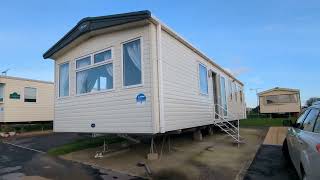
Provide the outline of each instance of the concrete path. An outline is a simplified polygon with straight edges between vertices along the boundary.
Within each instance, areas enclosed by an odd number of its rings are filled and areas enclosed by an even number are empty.
[[[268,179],[277,180],[299,180],[298,176],[294,168],[291,163],[287,161],[283,155],[282,150],[282,145],[287,133],[288,127],[270,127],[263,143],[260,147],[243,180],[257,180],[255,179],[264,180],[270,180]]]
[[[259,150],[256,155],[254,160],[247,171],[246,176],[245,174],[244,180],[271,180],[269,179],[276,180],[297,180],[299,179],[297,174],[294,168],[291,164],[286,161],[282,153],[282,147],[280,146],[268,145],[261,145],[261,146]]]
[[[263,144],[268,145],[282,145],[287,133],[288,129],[288,127],[270,127],[268,132],[263,143]]]

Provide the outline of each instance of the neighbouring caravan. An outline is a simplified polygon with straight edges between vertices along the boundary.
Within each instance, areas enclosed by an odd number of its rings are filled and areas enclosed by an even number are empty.
[[[272,115],[281,114],[286,114],[290,116],[296,116],[300,113],[301,109],[300,91],[297,89],[282,88],[276,87],[277,88],[270,89],[259,93],[258,95],[259,97],[260,113],[268,114]]]
[[[0,123],[19,123],[34,122],[53,121],[54,112],[54,83],[50,82],[21,78],[6,76],[0,76]]]
[[[151,15],[149,11],[136,12],[98,17],[89,17],[82,20],[43,55],[45,59],[49,58],[55,60],[55,108],[54,131],[59,132],[121,133],[148,134],[154,134],[196,127],[200,127],[214,124],[222,120],[231,121],[246,118],[245,102],[242,83],[194,47],[175,32]]]

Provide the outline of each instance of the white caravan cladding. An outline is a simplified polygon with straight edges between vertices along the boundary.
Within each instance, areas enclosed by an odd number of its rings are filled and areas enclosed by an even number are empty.
[[[242,119],[246,117],[245,110],[245,102],[243,92],[243,84],[229,73],[216,64],[173,31],[151,15],[150,11],[137,12],[89,18],[83,19],[65,36],[44,54],[44,58],[52,58],[55,62],[55,110],[54,131],[60,132],[124,133],[145,134],[153,134],[213,124],[217,120],[215,114],[217,112],[230,120]],[[218,106],[226,110],[216,110]]]

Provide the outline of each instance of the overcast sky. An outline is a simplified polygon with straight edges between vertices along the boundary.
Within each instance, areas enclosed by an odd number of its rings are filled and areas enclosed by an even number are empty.
[[[152,0],[117,0],[57,1],[39,1],[31,0],[25,1],[5,0],[0,3],[0,15],[1,19],[0,28],[0,71],[11,68],[7,75],[53,81],[53,62],[49,60],[43,60],[42,54],[64,35],[81,19],[88,16],[97,16],[141,10],[149,10],[156,16],[210,57],[217,63],[235,74],[245,85],[245,93],[248,106],[256,106],[256,95],[250,88],[261,88],[259,91],[275,87],[300,88],[303,102],[309,97],[320,95],[319,71],[320,59],[320,1],[284,0],[253,1],[241,0],[228,1],[198,0],[194,1]]]

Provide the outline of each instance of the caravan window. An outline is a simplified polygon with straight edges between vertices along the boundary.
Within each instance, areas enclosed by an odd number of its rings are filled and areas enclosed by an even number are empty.
[[[91,57],[89,57],[91,56],[80,59],[76,61],[76,68],[79,69],[77,68],[82,68],[90,65],[91,63]]]
[[[243,92],[241,88],[239,88],[240,90],[239,94],[240,98],[240,102],[243,102]]]
[[[142,84],[142,74],[141,55],[141,44],[140,39],[139,39],[123,44],[123,85],[125,86],[129,86]]]
[[[220,80],[220,84],[221,98],[221,104],[223,107],[224,116],[227,116],[227,103],[226,92],[225,83],[226,85],[225,80],[225,78],[221,76]]]
[[[76,73],[76,90],[77,94],[82,94],[87,93],[94,92],[111,89],[113,88],[113,69],[112,64],[108,64],[100,66],[91,68],[86,70],[80,71]]]
[[[229,80],[229,86],[228,84],[229,88],[229,92],[230,100],[234,99],[233,98],[233,89],[232,82],[233,81]]]
[[[237,92],[237,87],[235,83],[233,83],[233,87],[235,99],[236,103],[238,99]]]
[[[200,89],[200,93],[204,94],[208,94],[208,88],[207,73],[207,69],[204,65],[200,64],[199,65],[199,79]]]
[[[2,83],[0,83],[0,102],[3,102],[4,100],[4,84]]]
[[[95,54],[94,57],[94,63],[97,63],[105,61],[111,59],[111,50],[109,50],[99,53]]]
[[[24,102],[36,102],[37,100],[37,89],[35,88],[30,87],[26,87],[25,89],[24,87]]]
[[[59,97],[69,96],[69,63],[65,63],[60,65],[59,66]]]
[[[285,94],[281,95],[272,95],[264,97],[266,98],[266,104],[270,104],[283,103],[296,103],[297,101],[296,96],[293,94]]]
[[[99,53],[92,54],[87,57],[82,59],[76,60],[77,64],[76,68],[76,94],[82,94],[103,91],[113,89],[113,65],[111,53],[111,49],[98,52]],[[77,65],[79,61],[79,66]]]

